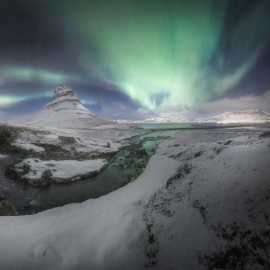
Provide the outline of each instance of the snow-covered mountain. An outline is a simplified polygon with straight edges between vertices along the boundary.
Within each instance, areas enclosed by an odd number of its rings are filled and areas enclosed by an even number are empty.
[[[183,123],[190,122],[190,120],[185,113],[179,112],[164,112],[162,113],[161,113],[157,116],[145,119],[143,122],[146,123]]]
[[[227,112],[223,112],[223,113],[207,115],[196,112],[189,111],[179,112],[175,112],[161,113],[157,116],[146,119],[140,122],[149,123],[216,123],[220,124],[241,123],[261,123],[270,122],[270,113],[265,111],[259,110],[241,110],[243,111]]]
[[[230,112],[226,112],[219,114],[213,116],[208,118],[208,122],[214,122],[222,124],[239,123],[261,123],[270,122],[270,113],[265,111],[259,110],[243,110],[245,111]]]
[[[87,129],[96,126],[104,125],[112,123],[108,120],[102,119],[97,117],[94,113],[90,112],[82,103],[78,97],[74,95],[73,90],[64,86],[59,86],[61,87],[56,88],[54,96],[52,99],[42,111],[36,114],[32,120],[28,123],[30,126],[39,127],[49,127],[65,129]]]

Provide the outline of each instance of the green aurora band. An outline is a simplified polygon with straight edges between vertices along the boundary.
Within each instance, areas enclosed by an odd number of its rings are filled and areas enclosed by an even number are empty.
[[[207,0],[205,1],[189,1],[179,4],[164,4],[158,1],[153,5],[143,2],[135,5],[134,1],[117,2],[113,5],[97,4],[87,8],[82,5],[78,13],[72,12],[71,21],[75,22],[83,35],[100,50],[102,58],[98,64],[101,72],[128,95],[149,109],[155,109],[163,106],[192,105],[196,100],[205,99],[205,93],[198,91],[194,91],[196,83],[201,75],[202,70],[217,46],[222,25],[222,20],[224,8],[224,4],[213,4],[218,1]],[[89,60],[86,51],[82,59]]]
[[[86,50],[83,51],[81,61],[86,68],[90,62],[95,65],[101,76],[114,83],[124,92],[133,99],[149,109],[158,110],[175,107],[191,106],[222,94],[229,88],[236,84],[249,71],[256,59],[256,50],[240,66],[221,77],[209,68],[208,64],[212,56],[217,50],[223,26],[226,7],[226,1],[217,1],[213,0],[197,1],[193,0],[172,2],[173,1],[115,1],[111,3],[101,1],[95,2],[79,1],[75,9],[71,2],[65,1],[65,13],[69,26],[79,30],[80,34],[93,46],[97,48],[98,58]]]
[[[77,0],[75,5],[74,0],[50,0],[42,8],[51,15],[61,19],[65,32],[66,42],[77,43],[80,48],[79,65],[85,70],[84,74],[65,74],[60,70],[54,71],[28,66],[12,66],[0,69],[2,76],[16,78],[23,81],[40,80],[52,85],[74,81],[91,81],[96,80],[112,84],[147,109],[156,111],[177,110],[186,107],[191,107],[222,95],[238,84],[254,65],[266,40],[270,33],[267,23],[270,9],[268,0],[262,0],[236,23],[229,35],[230,48],[229,53],[222,47],[222,41],[229,0],[206,0],[202,1],[190,0],[167,1],[163,0],[117,0],[113,1],[95,0]],[[0,106],[25,100],[23,93],[21,97],[7,96],[0,96]],[[38,95],[48,96],[47,92]]]

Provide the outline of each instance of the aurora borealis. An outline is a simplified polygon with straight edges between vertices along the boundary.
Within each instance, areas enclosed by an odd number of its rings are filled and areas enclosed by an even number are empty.
[[[198,1],[194,0],[162,1],[123,0],[109,1],[64,0],[52,1],[17,0],[15,1],[1,1],[0,85],[0,110],[15,111],[18,104],[23,108],[38,101],[42,104],[47,101],[56,85],[63,83],[70,85],[83,99],[90,109],[99,113],[121,118],[125,114],[131,117],[142,112],[157,112],[169,110],[181,110],[185,108],[195,108],[203,103],[228,97],[233,98],[249,95],[259,96],[270,90],[270,80],[268,74],[270,67],[269,57],[270,53],[270,3],[266,0],[257,1],[229,0],[216,1],[212,0]]]

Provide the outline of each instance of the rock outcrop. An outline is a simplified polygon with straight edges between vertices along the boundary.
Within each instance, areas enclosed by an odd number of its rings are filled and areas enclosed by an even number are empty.
[[[6,175],[13,179],[36,186],[47,186],[53,183],[60,184],[64,183],[68,183],[80,180],[86,179],[99,173],[107,163],[106,159],[85,160],[81,161],[75,160],[48,160],[46,161],[38,159],[33,158],[29,158],[24,160],[17,164],[8,167],[6,171]]]

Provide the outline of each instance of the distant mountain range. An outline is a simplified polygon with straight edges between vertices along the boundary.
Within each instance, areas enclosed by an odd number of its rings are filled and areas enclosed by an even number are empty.
[[[265,111],[259,110],[247,110],[243,111],[231,112],[226,112],[219,114],[210,117],[208,121],[213,122],[224,124],[235,123],[259,123],[270,122],[270,113]]]
[[[222,124],[239,123],[259,123],[270,122],[270,112],[259,110],[241,110],[243,111],[228,112],[224,112],[219,114],[203,115],[196,114],[188,112],[184,112],[160,113],[158,116],[149,118],[140,122],[149,123],[196,123],[218,123]]]

